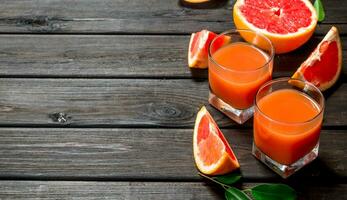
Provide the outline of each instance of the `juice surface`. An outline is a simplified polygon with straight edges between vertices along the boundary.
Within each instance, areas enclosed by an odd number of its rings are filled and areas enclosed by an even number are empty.
[[[263,66],[267,62],[268,58],[268,56],[261,50],[253,46],[246,43],[241,42],[237,42],[232,44],[231,44],[221,48],[213,54],[213,57],[215,61],[226,68],[233,70],[242,70],[240,71],[254,70]]]
[[[284,89],[282,90],[278,90],[263,98],[258,102],[258,107],[259,105],[261,111],[274,120],[283,122],[292,123],[304,122],[309,120],[315,117],[320,111],[319,106],[308,96],[303,93],[297,91],[292,89]]]
[[[212,56],[217,63],[223,67],[218,66],[210,60],[209,63],[209,81],[212,92],[228,104],[235,108],[242,109],[248,108],[252,106],[256,92],[262,84],[271,79],[272,71],[272,63],[267,63],[269,60],[269,56],[263,51],[249,44],[241,42],[237,42],[225,46],[216,51]]]
[[[254,117],[254,141],[257,147],[274,160],[282,164],[290,165],[311,151],[317,143],[319,139],[320,129],[322,121],[322,115],[317,116],[320,112],[320,108],[318,104],[308,96],[298,91],[291,89],[283,89],[274,92],[264,97],[257,102],[258,107],[255,112]],[[275,121],[270,120],[269,117]]]

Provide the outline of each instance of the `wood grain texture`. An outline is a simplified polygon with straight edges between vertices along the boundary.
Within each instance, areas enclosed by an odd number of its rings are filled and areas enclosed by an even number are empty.
[[[9,128],[0,128],[0,178],[33,179],[64,180],[202,180],[197,174],[192,154],[192,129],[61,129]],[[323,130],[321,136],[319,159],[300,171],[291,178],[296,181],[310,178],[321,180],[342,181],[347,175],[346,169],[347,165],[346,148],[345,142],[347,137],[344,130]],[[280,178],[276,174],[255,159],[251,154],[252,130],[222,129],[225,135],[239,160],[243,176],[248,180],[267,180]]]
[[[133,0],[130,2],[126,0],[77,0],[73,1],[67,0],[54,1],[40,0],[20,0],[16,1],[8,0],[3,0],[0,9],[0,32],[5,33],[21,32],[26,33],[132,33],[190,33],[206,28],[213,31],[220,32],[234,27],[232,20],[232,8],[235,1],[233,0],[228,1],[224,0],[220,1],[214,8],[206,9],[194,9],[182,6],[179,0]],[[325,32],[333,24],[339,24],[343,33],[347,33],[347,27],[345,23],[347,19],[345,12],[347,6],[339,0],[324,0],[324,4],[326,11],[326,20],[317,29],[316,33],[321,34]]]
[[[0,35],[0,76],[5,77],[11,77],[15,76],[26,77],[106,77],[119,78],[123,77],[130,78],[207,78],[207,70],[190,70],[187,65],[187,52],[189,41],[189,36],[141,36],[137,35],[133,36],[117,36],[103,35],[99,36],[85,35]],[[275,59],[274,72],[274,77],[285,76],[291,76],[296,69],[307,57],[320,41],[322,37],[315,36],[308,43],[301,48],[289,54],[281,55],[277,55]],[[347,55],[347,38],[342,36],[343,48],[343,54]],[[347,73],[347,61],[345,55],[343,58],[343,78]]]
[[[131,200],[140,199],[160,200],[164,199],[173,200],[197,200],[202,199],[211,200],[224,199],[224,194],[222,190],[214,185],[196,182],[110,182],[68,182],[56,181],[52,182],[32,181],[0,181],[0,198],[8,200],[17,199],[33,200],[40,199],[72,199],[76,200],[103,199]],[[298,194],[300,200],[307,200],[312,199],[316,200],[331,199],[345,199],[346,197],[347,185],[342,184],[331,186],[326,185],[324,186],[303,186],[302,184]],[[255,184],[245,184],[246,187]]]
[[[196,114],[202,105],[208,105],[208,80],[172,79],[167,80],[139,79],[0,79],[0,126],[43,126],[100,127],[193,127],[195,120]],[[324,118],[324,126],[343,126],[347,124],[346,110],[347,84],[337,85],[331,93],[327,93],[326,110]],[[208,108],[221,127],[235,126],[236,124],[219,112],[209,106]],[[252,119],[246,123],[248,127],[252,125]]]
[[[223,192],[215,187],[201,183],[193,183],[189,182],[185,183],[179,182],[103,182],[66,182],[56,181],[52,182],[30,181],[0,181],[0,198],[8,200],[13,199],[23,199],[27,200],[44,199],[71,199],[78,200],[101,199],[133,200],[137,199],[160,200],[164,199],[173,200],[180,199],[184,200],[191,199],[206,199],[210,200],[215,199],[223,199]]]
[[[0,84],[0,180],[0,199],[202,199],[224,199],[223,192],[216,186],[206,182],[197,174],[192,155],[192,130],[196,113],[202,105],[207,105],[208,86],[206,70],[190,70],[187,66],[187,49],[190,33],[204,29],[220,32],[234,27],[231,15],[234,0],[220,2],[212,9],[194,9],[183,6],[178,0],[48,0],[3,0],[0,7]],[[325,94],[327,98],[324,125],[321,138],[319,158],[285,182],[293,185],[299,193],[299,199],[345,199],[347,194],[346,175],[346,163],[347,85],[347,59],[343,58],[344,69],[338,84]],[[242,128],[209,106],[208,107],[218,124],[229,129],[222,129],[240,161],[246,187],[253,186],[253,182],[282,181],[278,176],[251,156],[252,133],[250,121]],[[306,57],[332,25],[337,25],[342,35],[343,55],[347,54],[347,5],[340,0],[323,0],[326,11],[326,20],[317,26],[314,37],[303,47],[289,54],[276,56],[274,76],[289,76]]]

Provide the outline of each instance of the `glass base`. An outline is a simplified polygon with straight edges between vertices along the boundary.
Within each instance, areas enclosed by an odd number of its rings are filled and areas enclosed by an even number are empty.
[[[242,110],[235,108],[226,103],[215,95],[215,94],[210,91],[209,96],[209,103],[213,106],[220,111],[239,124],[243,124],[245,122],[253,116],[254,110],[253,106],[249,108]]]
[[[319,141],[316,145],[312,150],[312,151],[307,154],[300,159],[290,165],[287,165],[281,164],[273,160],[265,154],[259,149],[256,146],[253,141],[252,153],[254,156],[278,174],[283,178],[287,178],[306,165],[313,161],[314,159],[318,157]]]

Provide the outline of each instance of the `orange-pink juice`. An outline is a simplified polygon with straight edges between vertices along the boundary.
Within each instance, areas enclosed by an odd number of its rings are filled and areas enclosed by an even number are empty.
[[[214,52],[211,59],[209,59],[209,81],[212,92],[221,99],[233,107],[239,109],[245,109],[250,107],[253,105],[256,92],[261,85],[271,79],[272,73],[272,61],[269,63],[269,56],[263,51],[253,46],[243,42],[234,42],[236,43],[229,44],[221,48]]]
[[[319,141],[320,129],[322,121],[322,115],[318,115],[321,111],[319,105],[307,95],[293,89],[282,89],[273,92],[264,97],[257,102],[257,107],[254,114],[254,141],[256,146],[264,153],[272,159],[282,164],[290,165],[311,151]]]

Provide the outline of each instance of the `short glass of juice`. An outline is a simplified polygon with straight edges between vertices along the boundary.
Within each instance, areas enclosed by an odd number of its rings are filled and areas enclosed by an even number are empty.
[[[208,56],[209,65],[208,72],[210,90],[209,97],[209,103],[216,108],[238,123],[242,124],[253,116],[254,109],[253,108],[255,95],[260,86],[271,79],[272,75],[274,52],[274,48],[270,40],[260,33],[249,30],[229,30],[217,36],[211,43],[209,47]]]
[[[324,97],[319,89],[310,83],[295,79],[285,78],[279,78],[266,83],[258,90],[255,101],[254,124],[254,138],[252,150],[253,155],[285,179],[286,178],[315,159],[318,155],[320,133],[324,110]]]

